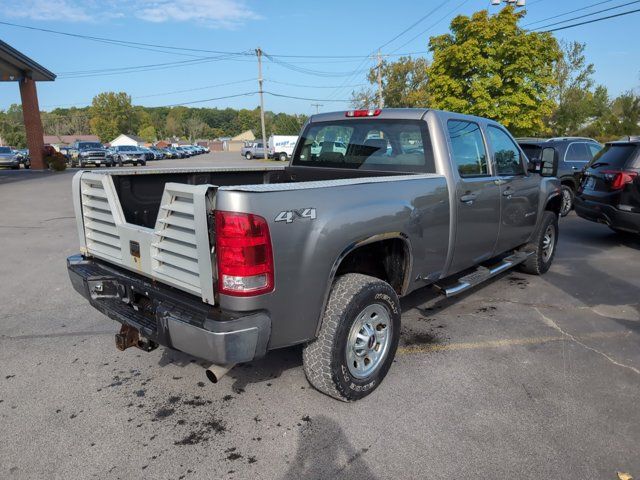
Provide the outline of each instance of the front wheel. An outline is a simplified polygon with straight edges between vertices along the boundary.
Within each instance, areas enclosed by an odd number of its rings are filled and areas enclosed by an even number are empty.
[[[563,217],[567,216],[573,208],[574,198],[574,194],[573,190],[570,186],[566,185],[562,185],[562,201],[560,211],[560,216]]]
[[[387,283],[376,278],[360,274],[347,274],[338,278],[332,288],[318,337],[303,348],[303,365],[306,376],[310,383],[322,393],[343,401],[355,401],[368,395],[377,388],[387,374],[395,355],[400,337],[401,313],[398,297],[392,287]]]
[[[245,157],[247,160],[251,160],[252,158],[252,154],[249,152],[248,151],[245,155]]]
[[[525,251],[533,253],[527,260],[520,265],[520,270],[526,273],[537,275],[545,274],[549,269],[553,261],[555,255],[558,238],[558,216],[553,212],[545,210],[540,227],[532,241],[522,249]]]

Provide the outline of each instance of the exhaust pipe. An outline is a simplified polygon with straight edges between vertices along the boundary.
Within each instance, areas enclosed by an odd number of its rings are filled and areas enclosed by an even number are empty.
[[[235,364],[223,365],[219,365],[213,364],[208,368],[206,370],[206,376],[211,382],[215,384],[235,366]]]

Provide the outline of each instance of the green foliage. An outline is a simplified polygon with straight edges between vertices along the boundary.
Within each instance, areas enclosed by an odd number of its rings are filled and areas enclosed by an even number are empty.
[[[384,60],[381,64],[382,89],[383,103],[385,107],[398,108],[428,107],[428,81],[427,73],[428,63],[425,58],[400,57],[397,61]],[[352,98],[351,102],[354,108],[375,108],[379,105],[377,94],[372,88],[366,88],[356,92],[352,92]],[[368,76],[369,84],[377,85],[377,66],[370,69]]]
[[[138,136],[142,138],[147,142],[151,143],[157,140],[157,134],[154,126],[152,125],[148,125],[146,126],[141,128],[138,132]]]
[[[90,123],[91,132],[98,136],[102,142],[109,142],[122,133],[130,134],[135,132],[136,122],[130,96],[123,92],[105,92],[99,94],[93,99],[90,111],[91,118]]]
[[[553,66],[561,57],[558,44],[550,33],[527,32],[517,25],[525,12],[517,12],[510,6],[492,16],[485,9],[470,16],[457,16],[451,23],[451,33],[430,38],[429,48],[433,55],[433,61],[428,68],[430,105],[435,108],[488,117],[499,121],[515,134],[538,132],[545,129],[543,119],[552,113],[553,102],[550,96],[550,89],[556,82]]]

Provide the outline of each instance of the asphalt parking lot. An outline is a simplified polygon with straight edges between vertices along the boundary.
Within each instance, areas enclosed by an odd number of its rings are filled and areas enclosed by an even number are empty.
[[[0,338],[0,478],[115,478],[210,479],[386,478],[457,479],[616,479],[616,470],[640,476],[640,239],[615,235],[608,228],[570,216],[561,220],[557,257],[549,274],[539,278],[511,271],[461,297],[445,301],[426,288],[403,299],[403,333],[398,357],[383,385],[370,396],[355,404],[340,403],[318,393],[304,380],[299,347],[273,352],[261,361],[238,366],[216,385],[209,384],[197,359],[161,348],[149,353],[134,349],[119,353],[113,343],[117,325],[94,310],[70,287],[64,258],[77,252],[77,237],[71,199],[71,172],[54,173],[0,171],[0,232],[2,236]],[[237,154],[211,154],[184,160],[149,162],[148,166],[253,165]]]

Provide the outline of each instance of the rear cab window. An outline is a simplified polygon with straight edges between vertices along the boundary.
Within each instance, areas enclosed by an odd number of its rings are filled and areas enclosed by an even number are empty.
[[[586,167],[592,169],[621,170],[628,168],[640,168],[640,160],[638,157],[638,145],[621,143],[619,144],[608,144],[594,156]]]
[[[584,163],[591,160],[592,156],[590,151],[588,149],[586,143],[580,142],[576,142],[570,144],[565,154],[564,160],[568,162],[580,162]]]
[[[291,165],[316,167],[398,172],[435,173],[435,167],[430,139],[425,122],[420,120],[351,119],[310,123],[303,133],[293,157]]]
[[[520,151],[518,147],[508,134],[500,128],[490,125],[487,130],[489,141],[493,149],[495,166],[497,175],[509,176],[516,175],[525,175],[525,170]]]
[[[447,123],[447,128],[451,144],[451,155],[461,177],[472,177],[485,176],[489,175],[486,150],[482,134],[479,125],[473,122],[462,120],[449,120]]]

